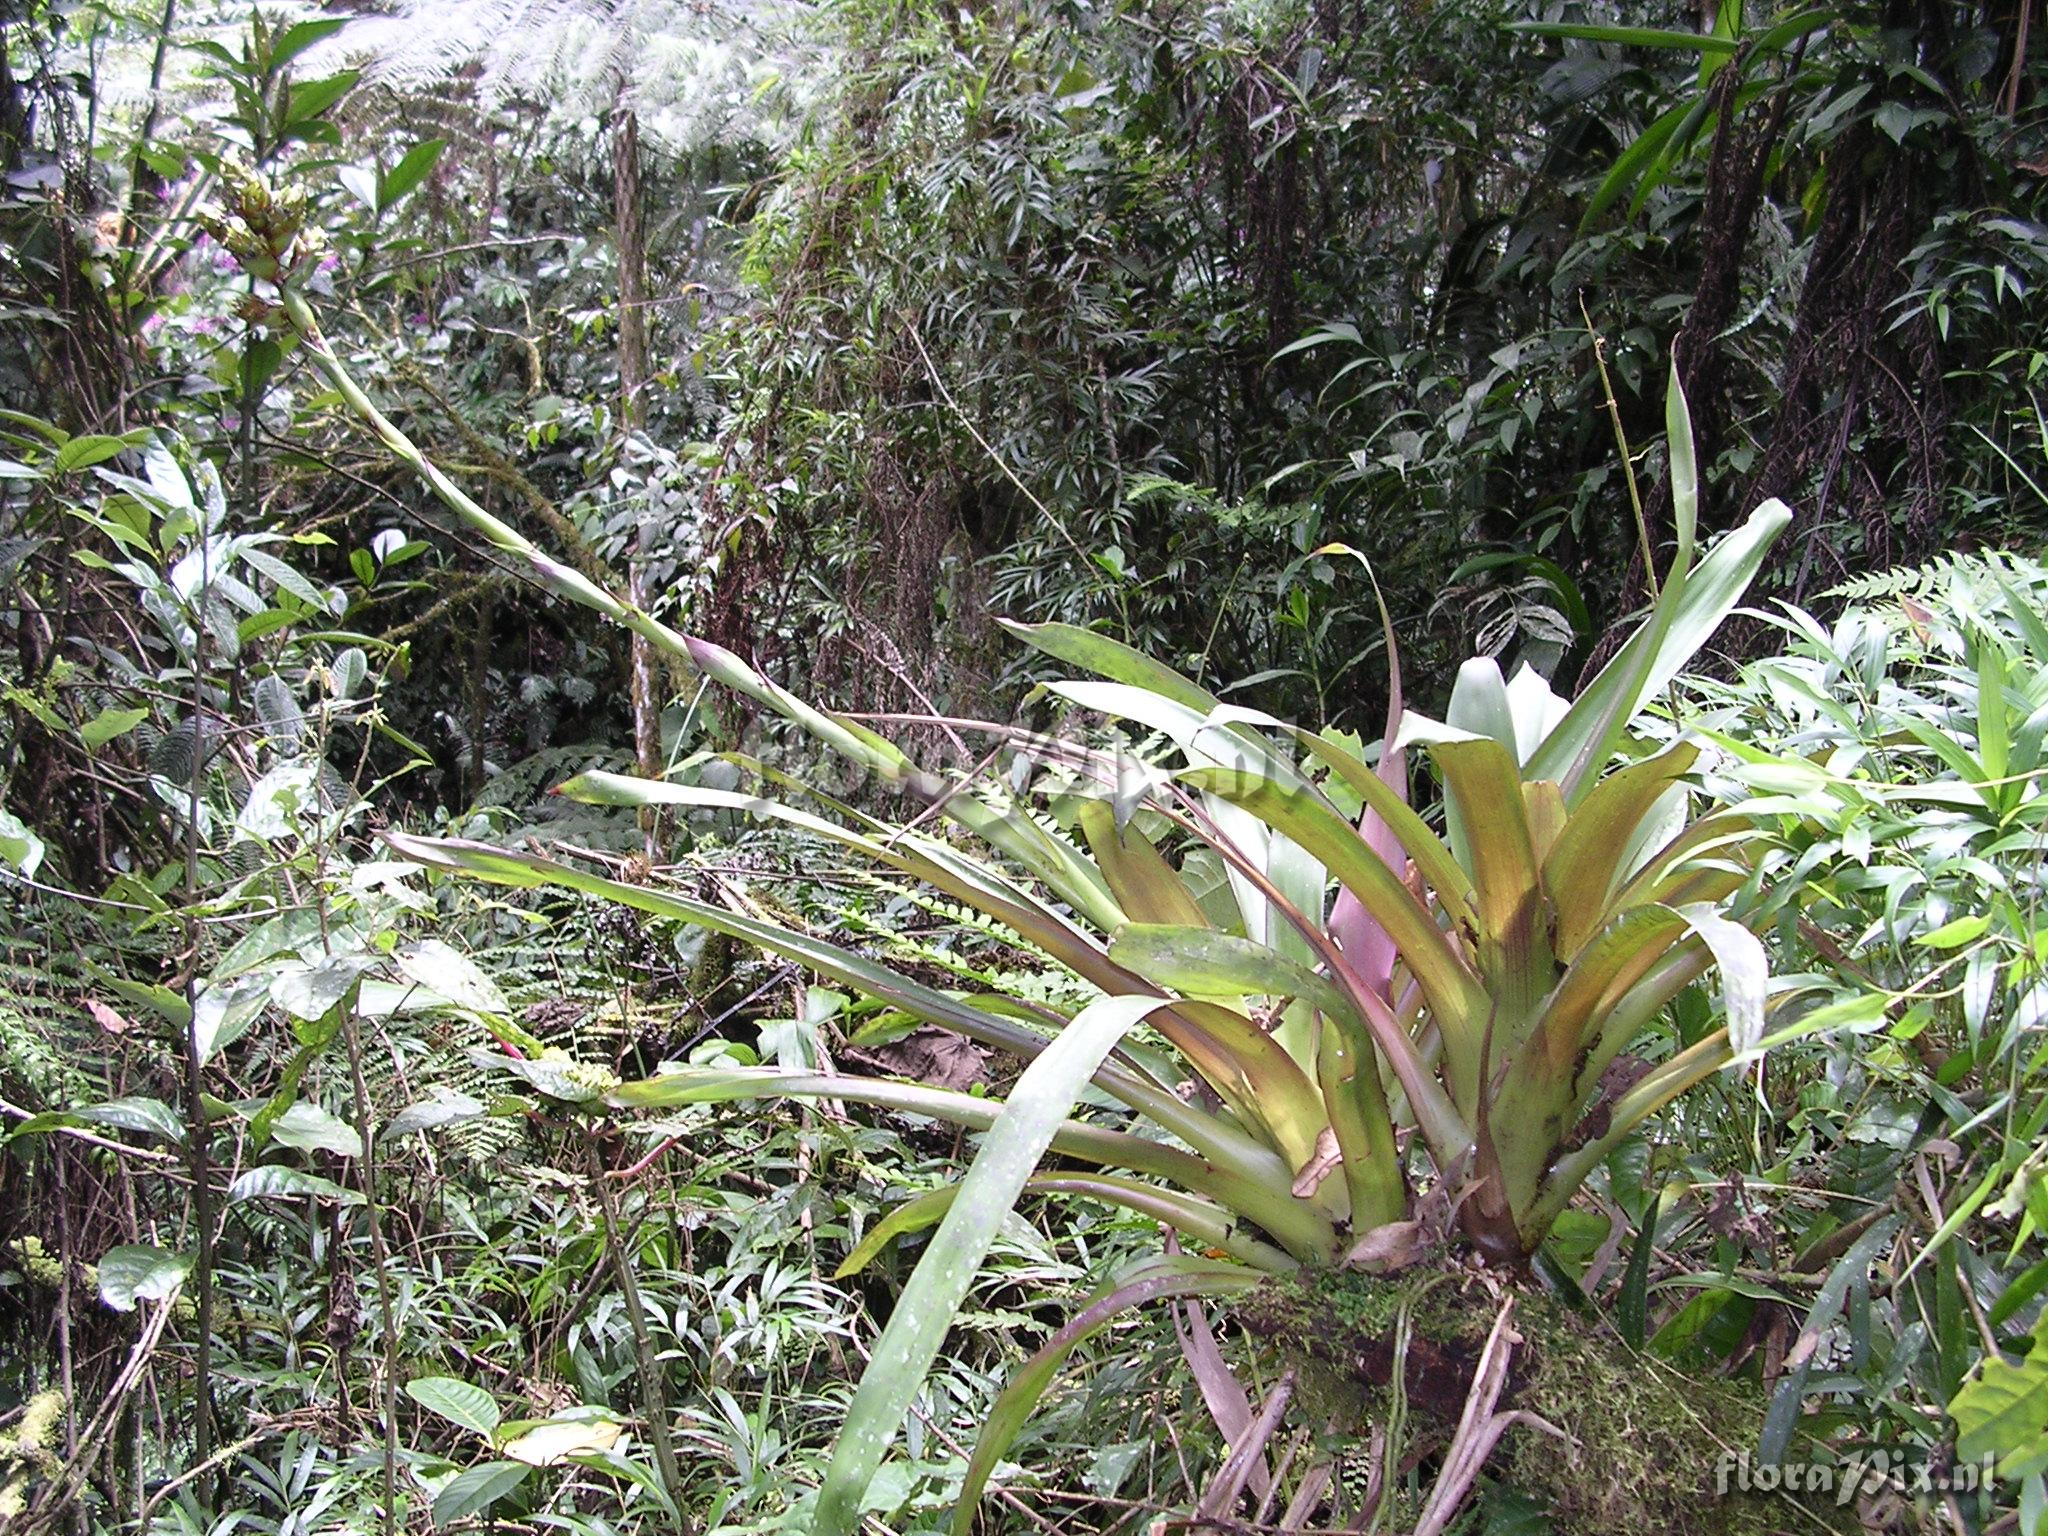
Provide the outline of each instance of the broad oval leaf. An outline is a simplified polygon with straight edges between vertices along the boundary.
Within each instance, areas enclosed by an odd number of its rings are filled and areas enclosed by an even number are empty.
[[[441,940],[428,939],[393,954],[393,963],[409,980],[456,1006],[482,1013],[502,1015],[510,1011],[506,999],[494,983],[466,956]]]
[[[1988,1355],[1950,1403],[1949,1411],[1958,1428],[1957,1453],[1965,1462],[1995,1456],[2009,1477],[2024,1458],[2038,1469],[2041,1453],[2048,1440],[2048,1321],[2034,1331],[2031,1352],[2016,1363],[2000,1355]]]
[[[104,1302],[117,1311],[132,1312],[139,1301],[167,1299],[176,1292],[194,1265],[194,1256],[165,1250],[152,1245],[121,1245],[109,1251],[98,1264],[99,1291]]]
[[[293,1103],[270,1123],[272,1138],[286,1146],[305,1151],[325,1151],[352,1158],[362,1156],[362,1139],[355,1127],[318,1105],[302,1100]]]
[[[321,1018],[345,998],[364,971],[376,963],[371,957],[356,955],[338,955],[329,957],[315,964],[290,967],[279,972],[272,980],[270,990],[272,999],[298,1019],[310,1021]]]
[[[435,1376],[417,1378],[407,1383],[404,1390],[416,1403],[445,1419],[480,1435],[490,1436],[501,1423],[501,1412],[491,1394],[481,1387],[457,1378]]]
[[[432,1520],[437,1527],[444,1527],[486,1508],[517,1489],[531,1473],[531,1467],[518,1461],[498,1460],[480,1464],[462,1473],[440,1490],[432,1505]]]
[[[573,1456],[608,1450],[619,1440],[622,1427],[617,1421],[608,1418],[584,1417],[539,1422],[504,1440],[501,1449],[507,1457],[534,1466],[555,1465]]]
[[[131,1096],[73,1110],[77,1117],[91,1123],[152,1134],[174,1141],[184,1141],[185,1128],[177,1113],[168,1105],[154,1098]]]
[[[250,1170],[235,1179],[229,1187],[228,1196],[230,1203],[248,1199],[307,1197],[334,1200],[345,1205],[363,1204],[364,1195],[323,1177],[280,1165],[265,1165]]]

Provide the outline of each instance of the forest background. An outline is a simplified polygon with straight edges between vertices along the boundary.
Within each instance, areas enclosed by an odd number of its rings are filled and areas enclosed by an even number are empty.
[[[2042,1530],[2043,1053],[2037,761],[2048,724],[2040,552],[2048,534],[2048,24],[2032,0],[1759,8],[1415,0],[723,6],[659,0],[427,0],[315,7],[0,0],[0,735],[9,999],[1,1001],[0,1518],[42,1528],[286,1532],[488,1520],[559,1529],[805,1529],[852,1383],[917,1249],[832,1272],[900,1197],[942,1185],[973,1143],[919,1115],[734,1103],[592,1122],[559,1080],[504,1072],[552,1047],[619,1082],[672,1060],[879,1072],[1000,1097],[1015,1063],[906,1020],[857,983],[657,912],[429,879],[378,833],[453,835],[658,887],[949,987],[1075,1015],[1090,989],[964,902],[712,801],[662,810],[549,791],[606,769],[727,794],[760,759],[884,824],[920,823],[871,762],[842,771],[804,718],[571,599],[579,581],[956,771],[987,761],[955,722],[986,716],[1102,743],[1110,726],[1042,690],[1073,658],[1020,644],[996,621],[1068,625],[1169,666],[1205,694],[1358,746],[1378,742],[1396,658],[1410,707],[1444,715],[1470,656],[1574,694],[1618,654],[1674,565],[1777,498],[1792,514],[1732,616],[1630,739],[1702,725],[1722,752],[1690,785],[1764,827],[1739,915],[1769,946],[1774,1008],[1819,1019],[1771,1067],[1626,1140],[1549,1239],[1545,1272],[1649,1356],[1756,1389],[1755,1434],[1991,1453],[2006,1473],[1981,1503],[1896,1493],[1860,1506],[1871,1527]],[[1228,1462],[1187,1333],[1141,1315],[1085,1344],[1085,1385],[1052,1393],[983,1517],[1018,1529],[1129,1530],[1199,1506]],[[892,1530],[941,1529],[1004,1375],[1157,1231],[1130,1211],[1028,1204],[1012,1216],[863,1511]],[[1486,1530],[1640,1524],[1642,1509],[1587,1511],[1525,1470],[1488,1478],[1461,1507]],[[1728,997],[1691,985],[1636,1054],[1682,1054]],[[510,1451],[545,1424],[609,1426],[554,1456]],[[1409,1522],[1427,1521],[1434,1450],[1407,1464]],[[1690,404],[1690,464],[1666,429],[1671,386]]]

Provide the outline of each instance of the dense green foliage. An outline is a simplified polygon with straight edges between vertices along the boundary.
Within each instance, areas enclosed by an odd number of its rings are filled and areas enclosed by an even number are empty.
[[[1883,1530],[2048,1534],[2048,938],[2040,903],[2048,735],[2047,24],[2031,0],[1785,8],[1299,0],[936,8],[861,0],[729,12],[664,0],[391,0],[384,4],[0,0],[0,1531],[199,1536],[482,1528],[541,1532]]]

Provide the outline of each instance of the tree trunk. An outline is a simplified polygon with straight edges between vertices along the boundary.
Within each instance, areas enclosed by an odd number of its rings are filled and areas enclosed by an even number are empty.
[[[619,435],[623,446],[640,424],[647,374],[645,245],[636,114],[621,105],[615,112],[613,139],[614,211],[618,272],[619,308],[617,355],[619,379]],[[652,778],[661,772],[660,708],[653,651],[647,640],[636,634],[632,639],[630,693],[637,771]],[[644,612],[649,606],[648,561],[654,541],[650,507],[642,503],[629,562],[629,601]],[[657,854],[657,821],[650,807],[641,812],[649,858]]]
[[[1801,507],[1802,556],[1790,595],[1803,602],[1816,578],[1837,579],[1850,571],[1829,532],[1832,525],[1854,525],[1857,566],[1869,570],[1924,558],[1934,550],[1940,511],[1943,453],[1941,437],[1948,418],[1939,341],[1924,313],[1898,320],[1893,305],[1910,280],[1905,261],[1927,227],[1930,211],[1926,190],[1935,171],[1928,157],[1885,144],[1865,119],[1846,134],[1837,150],[1824,213],[1809,258],[1768,448],[1748,491],[1751,502],[1775,495],[1792,499],[1811,486],[1813,504]]]

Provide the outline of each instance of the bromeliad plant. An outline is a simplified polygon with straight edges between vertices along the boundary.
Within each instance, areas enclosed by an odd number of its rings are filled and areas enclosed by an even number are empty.
[[[559,564],[472,502],[376,409],[325,345],[309,308],[287,283],[278,302],[311,359],[337,391],[461,518],[559,593],[598,610],[927,804],[912,824],[892,826],[765,769],[774,798],[590,773],[562,787],[587,801],[711,808],[769,818],[839,844],[982,913],[1101,994],[1070,1017],[1027,997],[944,993],[841,946],[684,895],[473,842],[390,835],[403,857],[502,884],[579,890],[759,944],[902,1012],[1012,1052],[1029,1063],[1004,1102],[909,1083],[777,1068],[674,1068],[641,1083],[579,1083],[578,1096],[615,1110],[798,1095],[899,1108],[987,1132],[966,1177],[893,1213],[848,1262],[856,1268],[896,1234],[938,1223],[850,1406],[809,1528],[845,1533],[1005,1215],[1028,1190],[1089,1196],[1151,1215],[1188,1241],[1099,1296],[1021,1372],[998,1406],[971,1465],[955,1521],[965,1531],[980,1487],[1067,1350],[1121,1308],[1160,1298],[1235,1294],[1272,1272],[1394,1260],[1424,1244],[1431,1210],[1493,1265],[1524,1265],[1583,1180],[1648,1114],[1762,1043],[1764,976],[1760,946],[1722,908],[1748,878],[1739,820],[1686,817],[1692,744],[1632,755],[1627,728],[1736,604],[1790,513],[1773,501],[1697,560],[1690,430],[1675,388],[1670,412],[1677,552],[1646,623],[1579,699],[1568,705],[1528,671],[1509,683],[1490,660],[1466,664],[1443,724],[1403,715],[1398,677],[1377,763],[1343,739],[1228,706],[1187,678],[1104,637],[1066,626],[1011,626],[1023,640],[1095,677],[1052,685],[1070,704],[1129,722],[1171,745],[1155,761],[986,726],[1026,767],[1005,777],[931,775],[863,723],[813,709],[720,648],[679,633]],[[1607,1067],[1669,1001],[1718,963],[1727,1023],[1625,1087],[1603,1088]],[[1420,747],[1445,788],[1442,834],[1408,803],[1403,766]],[[1128,1107],[1129,1126],[1104,1125],[1074,1112],[1090,1085]]]

